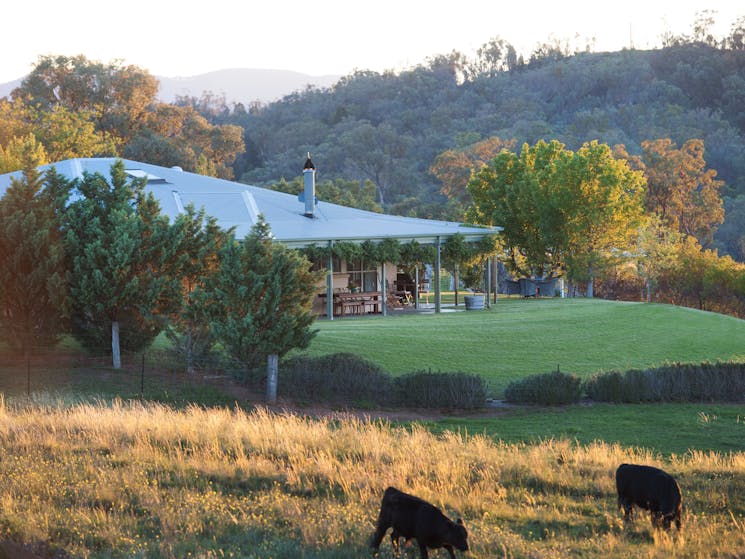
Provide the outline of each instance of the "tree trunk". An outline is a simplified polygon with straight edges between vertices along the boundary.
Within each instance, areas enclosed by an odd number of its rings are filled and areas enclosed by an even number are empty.
[[[121,367],[120,344],[119,339],[119,324],[117,320],[113,320],[112,323],[112,353],[113,367],[116,369],[120,369]]]
[[[458,295],[459,273],[459,266],[456,264],[454,268],[453,278],[454,280],[454,301],[456,308],[458,304]]]
[[[278,379],[278,354],[270,354],[267,358],[267,389],[266,398],[268,403],[276,403]]]
[[[29,342],[28,338],[25,342],[24,350],[24,354],[26,366],[27,378],[26,377],[27,383],[27,389],[26,391],[28,396],[30,397],[30,380],[31,374],[30,353]]]
[[[185,350],[186,370],[188,374],[195,374],[194,360],[194,356],[192,332],[190,328],[186,335]]]
[[[594,296],[594,278],[593,271],[592,267],[590,267],[589,272],[589,278],[587,284],[587,288],[586,297],[589,298],[593,298]]]
[[[651,293],[652,285],[651,278],[648,274],[646,280],[646,290],[647,288],[646,297],[646,301],[647,303],[651,303]]]

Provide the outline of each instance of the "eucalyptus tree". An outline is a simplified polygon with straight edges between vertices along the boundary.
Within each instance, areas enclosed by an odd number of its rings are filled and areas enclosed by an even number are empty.
[[[429,170],[442,184],[441,192],[449,198],[457,200],[467,206],[472,202],[467,186],[473,172],[477,171],[499,154],[503,150],[515,150],[516,140],[503,140],[497,137],[491,137],[460,148],[446,150],[438,155],[435,159]]]
[[[32,70],[12,93],[14,98],[26,99],[27,104],[45,111],[51,111],[57,107],[62,107],[75,112],[85,112],[97,116],[99,129],[121,138],[126,142],[136,134],[150,105],[155,102],[158,90],[158,80],[147,71],[132,65],[125,66],[119,61],[104,63],[87,59],[84,55],[71,56],[59,55],[45,55],[40,57]]]
[[[90,157],[115,154],[117,147],[117,140],[111,135],[96,129],[94,115],[85,111],[78,111],[62,106],[56,106],[48,110],[24,102],[20,99],[9,100],[0,98],[0,150],[4,149],[5,153],[4,161],[0,162],[0,172],[20,171],[23,167],[17,157],[12,162],[9,154],[19,142],[24,142],[31,135],[44,147],[46,155],[39,164],[76,157]]]
[[[13,92],[14,103],[20,103],[31,128],[44,144],[52,160],[105,155],[119,155],[165,166],[179,166],[198,173],[232,179],[234,159],[245,149],[242,127],[211,124],[192,107],[171,105],[157,102],[158,80],[144,69],[117,61],[106,63],[90,60],[83,56],[40,56],[35,67]],[[0,145],[4,133],[0,123]]]
[[[240,127],[233,125],[212,125],[191,106],[183,107],[161,103],[151,106],[146,114],[142,115],[139,133],[121,148],[123,155],[130,159],[148,161],[149,163],[168,167],[177,165],[200,174],[229,179],[234,179],[232,165],[237,155],[244,150],[243,131]]]
[[[679,149],[671,139],[660,139],[642,142],[642,154],[648,185],[645,203],[648,210],[658,215],[666,225],[683,233],[695,237],[704,248],[711,245],[716,228],[724,221],[724,211],[723,202],[719,192],[725,182],[716,179],[717,171],[707,168],[704,156],[705,150],[703,140],[695,139],[687,140]]]
[[[8,173],[24,169],[30,156],[34,162],[33,165],[42,165],[48,163],[47,155],[43,145],[38,142],[33,134],[29,133],[28,135],[22,136],[14,136],[10,139],[5,148],[0,144],[0,174]],[[27,176],[30,170],[27,166],[24,172]]]
[[[325,202],[381,213],[383,208],[376,202],[377,188],[371,180],[347,180],[338,178],[333,180],[320,181],[316,183],[316,191],[318,199]],[[296,195],[303,191],[303,178],[299,176],[288,182],[283,178],[267,187],[270,189]]]

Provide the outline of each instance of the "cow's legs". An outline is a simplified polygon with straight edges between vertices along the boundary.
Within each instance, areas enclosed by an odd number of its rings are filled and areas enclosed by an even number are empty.
[[[391,541],[391,544],[395,553],[399,553],[399,544],[400,534],[396,531],[395,527],[391,533],[390,537]]]
[[[624,520],[627,521],[631,520],[633,516],[633,504],[630,500],[619,497],[618,502],[618,508],[623,509],[624,513]]]
[[[378,551],[381,542],[387,530],[387,527],[379,523],[375,532],[371,540],[371,547]]]
[[[442,546],[449,552],[451,559],[455,559],[456,557],[452,546],[448,544],[446,544]]]
[[[657,510],[651,510],[650,513],[651,522],[654,528],[658,529],[663,527],[664,521],[664,516],[661,511]],[[667,526],[669,528],[669,522]]]
[[[421,559],[428,559],[428,552],[426,546],[419,542],[419,546],[421,555],[420,554]]]

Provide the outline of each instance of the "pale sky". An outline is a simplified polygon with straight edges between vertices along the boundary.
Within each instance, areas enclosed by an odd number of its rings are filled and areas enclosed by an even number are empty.
[[[13,0],[0,10],[0,36],[2,52],[0,59],[0,84],[25,76],[32,69],[39,55],[85,55],[88,59],[108,63],[118,59],[139,66],[158,76],[185,77],[227,68],[254,68],[292,70],[316,76],[327,74],[347,75],[355,70],[398,70],[422,63],[428,57],[457,50],[471,57],[482,44],[499,35],[527,57],[536,45],[553,37],[570,40],[570,44],[584,45],[587,38],[595,37],[595,51],[618,50],[631,44],[638,49],[660,46],[662,33],[690,34],[696,14],[705,10],[715,11],[715,36],[728,35],[733,22],[745,12],[734,0],[626,0],[611,2],[576,0],[525,0],[521,2],[492,0],[376,0],[370,3],[351,0],[208,0],[203,2],[156,0],[130,0],[118,3],[95,0]]]

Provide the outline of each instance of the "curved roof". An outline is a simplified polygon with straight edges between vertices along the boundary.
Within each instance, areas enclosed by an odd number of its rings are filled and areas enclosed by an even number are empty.
[[[439,236],[442,240],[459,232],[469,239],[476,240],[487,234],[499,232],[500,228],[480,228],[452,222],[403,217],[360,210],[320,201],[316,203],[313,217],[304,216],[305,204],[296,196],[263,188],[183,171],[178,167],[170,168],[124,159],[125,170],[134,177],[148,177],[147,189],[159,200],[162,213],[173,219],[191,203],[197,208],[204,207],[206,213],[216,218],[219,225],[225,228],[234,227],[238,238],[245,237],[262,213],[276,239],[292,247],[299,247],[336,241],[362,242],[366,240],[377,241],[389,238],[404,242],[415,240],[421,243],[432,243]],[[82,158],[71,159],[40,167],[42,171],[54,166],[57,172],[70,179],[82,178],[84,172],[101,174],[108,179],[116,158]],[[21,172],[0,175],[0,195],[4,194],[12,177],[21,177]]]

